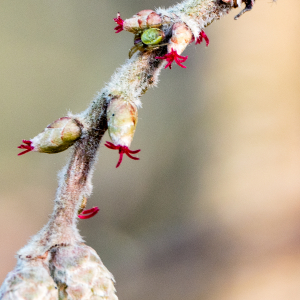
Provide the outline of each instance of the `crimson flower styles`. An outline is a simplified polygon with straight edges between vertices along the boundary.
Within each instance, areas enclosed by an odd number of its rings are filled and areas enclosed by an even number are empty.
[[[92,208],[87,210],[83,210],[79,215],[78,213],[78,218],[83,219],[87,219],[91,218],[96,215],[99,211],[99,208],[98,207],[94,207]]]
[[[27,153],[33,150],[35,148],[32,146],[32,142],[29,140],[22,140],[22,142],[26,145],[21,144],[21,145],[17,147],[20,149],[26,149],[26,150],[18,154],[19,156]]]
[[[122,18],[120,17],[120,13],[118,13],[117,16],[117,18],[114,18],[114,21],[119,25],[117,26],[113,29],[117,31],[114,33],[118,33],[124,30],[123,28],[123,24],[124,22]]]
[[[195,43],[196,44],[201,44],[201,43],[203,40],[204,39],[206,43],[206,46],[210,45],[209,44],[209,39],[204,31],[202,30],[199,35]]]
[[[134,160],[139,160],[139,158],[133,156],[130,154],[135,154],[141,151],[140,149],[138,150],[130,150],[127,146],[115,145],[112,143],[107,141],[105,145],[107,148],[115,150],[119,150],[119,160],[116,166],[117,169],[119,167],[121,163],[123,158],[123,154],[125,154],[130,158]]]
[[[187,67],[181,64],[186,61],[188,58],[188,56],[182,56],[177,53],[177,51],[172,48],[170,53],[165,54],[163,57],[156,57],[156,59],[166,59],[168,63],[167,64],[165,67],[165,70],[168,66],[171,70],[171,65],[173,62],[174,60],[180,67],[185,68]]]

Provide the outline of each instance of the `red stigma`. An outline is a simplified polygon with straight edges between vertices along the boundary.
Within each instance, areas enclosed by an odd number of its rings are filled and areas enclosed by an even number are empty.
[[[209,39],[204,31],[202,30],[199,35],[195,43],[196,44],[201,44],[201,43],[203,40],[203,38],[206,42],[206,46],[210,45],[209,44]]]
[[[124,22],[122,18],[120,17],[120,13],[118,13],[117,16],[117,18],[114,18],[114,21],[119,25],[117,26],[113,29],[117,31],[114,33],[118,33],[124,30],[123,28],[123,24]]]
[[[123,158],[123,154],[125,154],[130,158],[134,160],[139,160],[139,158],[133,156],[130,154],[135,154],[141,151],[140,149],[138,150],[130,150],[127,146],[115,145],[112,143],[107,141],[105,145],[107,148],[115,150],[119,150],[119,160],[116,166],[117,169],[119,167],[121,163]]]
[[[86,210],[84,210],[77,216],[81,219],[87,219],[91,218],[96,215],[99,211],[99,208],[97,207],[93,207],[93,208]]]
[[[21,144],[21,145],[17,147],[20,149],[26,149],[26,150],[18,154],[18,156],[25,154],[33,150],[34,148],[35,147],[31,146],[32,142],[29,140],[22,140],[22,142],[26,145]]]
[[[163,57],[154,57],[157,59],[166,59],[168,63],[167,64],[165,67],[165,70],[168,66],[171,70],[171,65],[173,62],[174,60],[180,67],[185,68],[187,67],[181,64],[186,61],[188,57],[189,56],[180,56],[177,52],[177,51],[172,48],[170,53],[165,54]]]

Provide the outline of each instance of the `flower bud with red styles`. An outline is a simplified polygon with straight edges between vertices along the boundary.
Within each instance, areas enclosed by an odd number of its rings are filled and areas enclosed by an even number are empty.
[[[81,134],[81,126],[79,122],[75,119],[70,117],[62,117],[54,122],[47,126],[43,132],[39,134],[35,137],[29,140],[23,140],[24,145],[21,145],[17,148],[26,150],[17,155],[22,155],[28,152],[33,151],[44,153],[56,153],[61,152],[73,145],[76,140],[80,138]]]

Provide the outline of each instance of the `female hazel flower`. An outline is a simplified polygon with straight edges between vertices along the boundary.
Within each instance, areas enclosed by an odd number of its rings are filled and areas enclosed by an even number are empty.
[[[23,140],[24,145],[21,145],[17,148],[26,150],[17,155],[22,155],[27,153],[33,151],[44,153],[56,153],[61,152],[73,145],[76,140],[80,138],[81,134],[81,126],[79,122],[73,118],[69,117],[62,117],[54,122],[47,126],[43,132],[39,134],[35,137],[29,140]]]
[[[114,21],[119,25],[117,26],[113,29],[117,31],[114,33],[118,33],[124,30],[123,28],[123,24],[124,22],[122,18],[120,17],[120,13],[118,13],[117,16],[117,18],[114,18]]]
[[[175,23],[172,28],[172,36],[170,40],[169,41],[167,48],[167,54],[161,57],[156,57],[156,59],[165,59],[167,62],[167,66],[166,64],[165,68],[169,67],[171,70],[171,66],[174,61],[182,68],[187,68],[182,63],[186,61],[188,57],[189,56],[182,56],[180,55],[184,50],[187,45],[191,42],[192,38],[192,33],[190,29],[188,28],[186,24],[182,23]]]
[[[140,152],[140,149],[133,151],[129,149],[136,128],[137,120],[137,110],[136,106],[133,102],[124,100],[124,99],[119,97],[111,100],[108,106],[107,111],[107,117],[108,131],[113,143],[108,142],[104,145],[110,149],[119,150],[119,160],[116,166],[117,169],[122,161],[124,153],[130,158],[134,160],[138,160],[140,159],[131,155]]]

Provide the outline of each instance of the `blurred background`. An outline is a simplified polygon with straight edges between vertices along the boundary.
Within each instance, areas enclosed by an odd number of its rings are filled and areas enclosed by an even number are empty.
[[[300,300],[300,32],[300,2],[296,0],[283,1],[259,0],[253,10],[234,22],[238,9],[207,28],[206,32],[210,39],[210,47],[191,45],[183,54],[189,56],[185,70],[177,66],[162,72],[158,88],[149,91],[142,97],[143,107],[139,112],[139,122],[131,149],[141,149],[138,162],[125,158],[120,168],[115,169],[119,154],[101,145],[93,181],[94,191],[87,207],[100,206],[100,212],[95,218],[78,222],[80,229],[88,244],[96,250],[107,267],[115,276],[119,300],[157,299],[190,300]],[[53,155],[31,153],[18,157],[21,141],[35,136],[54,120],[65,115],[68,110],[78,113],[85,109],[93,97],[109,80],[114,71],[126,60],[134,37],[126,31],[115,35],[113,19],[118,11],[125,20],[140,10],[176,4],[174,0],[106,0],[22,1],[0,1],[0,62],[1,115],[0,198],[0,283],[16,264],[15,254],[47,221],[52,209],[57,185],[56,174],[65,164],[68,153]]]

